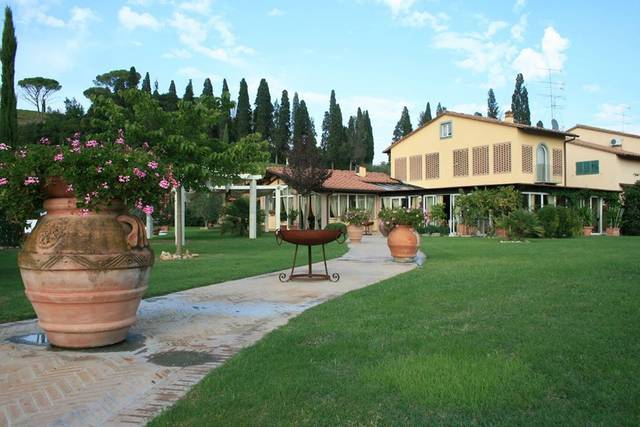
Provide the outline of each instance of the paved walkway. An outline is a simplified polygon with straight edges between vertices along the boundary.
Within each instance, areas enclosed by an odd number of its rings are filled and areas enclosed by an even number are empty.
[[[241,349],[254,343],[266,334],[311,307],[355,289],[361,288],[411,269],[415,265],[399,264],[390,261],[385,239],[377,236],[366,236],[361,245],[354,245],[346,255],[328,262],[330,272],[338,272],[341,276],[339,283],[319,282],[280,283],[275,273],[222,283],[149,299],[142,302],[139,312],[139,319],[126,342],[107,348],[89,351],[72,351],[55,349],[45,345],[33,345],[17,342],[14,338],[40,332],[35,321],[0,324],[0,425],[53,426],[142,425],[180,398],[212,369],[218,366]]]

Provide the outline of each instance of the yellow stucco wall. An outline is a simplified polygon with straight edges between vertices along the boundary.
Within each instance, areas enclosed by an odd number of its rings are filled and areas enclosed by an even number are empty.
[[[622,191],[620,184],[632,184],[640,178],[640,161],[628,160],[620,158],[615,154],[599,150],[575,145],[567,142],[567,159],[569,160],[567,164],[567,186],[585,188],[614,191]],[[583,161],[591,161],[594,160],[599,160],[599,174],[587,175],[576,175],[576,162]]]
[[[591,129],[587,129],[579,125],[569,130],[571,132],[577,134],[580,140],[600,144],[609,147],[611,139],[616,137],[622,139],[622,149],[630,152],[640,153],[640,136],[632,136],[628,134],[621,135],[613,131],[602,131]]]
[[[391,149],[391,176],[396,178],[395,159],[407,157],[407,169],[405,182],[425,188],[440,188],[472,186],[516,184],[532,184],[536,182],[536,147],[542,143],[547,146],[550,158],[549,163],[551,181],[561,184],[564,176],[554,176],[552,172],[552,149],[563,150],[564,136],[545,136],[528,134],[513,127],[456,116],[451,116],[444,114],[425,127],[417,131]],[[511,142],[511,173],[494,173],[494,159],[493,144]],[[473,175],[473,147],[489,145],[489,173],[485,175]],[[466,176],[454,176],[453,167],[453,151],[462,148],[469,148],[468,161],[470,173]],[[439,152],[439,179],[425,179],[425,154]],[[522,144],[533,146],[533,173],[522,173]],[[411,180],[409,174],[410,156],[422,155],[422,180]],[[452,137],[440,139],[440,124],[448,121],[452,121]]]

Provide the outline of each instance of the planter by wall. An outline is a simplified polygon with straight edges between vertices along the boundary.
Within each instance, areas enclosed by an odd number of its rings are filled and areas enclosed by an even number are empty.
[[[365,228],[361,225],[357,225],[349,224],[347,227],[347,232],[349,239],[351,243],[360,243],[362,239],[363,233],[363,228]]]
[[[503,238],[507,237],[507,230],[501,227],[496,227],[495,230],[495,236],[498,237]]]
[[[583,229],[583,235],[587,237],[592,235],[593,227],[591,226],[584,226]]]
[[[620,228],[618,227],[607,227],[606,232],[607,235],[610,236],[620,236]]]
[[[407,225],[396,225],[390,233],[389,233],[387,241],[391,254],[395,261],[400,262],[412,262],[416,256],[418,248],[418,239],[417,235],[412,227]]]
[[[84,213],[76,207],[76,198],[63,184],[47,187],[49,198],[43,203],[47,214],[39,220],[36,228],[26,240],[18,258],[18,262],[28,298],[36,311],[41,328],[46,332],[49,342],[57,346],[71,348],[99,347],[116,343],[125,339],[129,328],[136,320],[136,313],[142,296],[147,288],[150,270],[154,262],[154,254],[148,244],[143,223],[136,217],[125,214],[123,205],[118,200],[97,212]]]

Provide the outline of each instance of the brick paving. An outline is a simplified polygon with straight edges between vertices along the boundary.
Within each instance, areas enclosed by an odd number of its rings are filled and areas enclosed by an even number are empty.
[[[9,338],[41,332],[35,321],[0,324],[0,426],[127,426],[142,425],[179,399],[211,370],[219,366],[241,349],[252,344],[306,309],[347,292],[363,287],[411,269],[415,266],[390,262],[385,240],[376,236],[367,236],[360,245],[353,246],[345,256],[328,262],[330,272],[337,271],[341,276],[339,283],[319,282],[279,283],[278,272],[204,287],[142,301],[138,321],[134,326],[126,343],[98,350],[72,351],[14,342]]]

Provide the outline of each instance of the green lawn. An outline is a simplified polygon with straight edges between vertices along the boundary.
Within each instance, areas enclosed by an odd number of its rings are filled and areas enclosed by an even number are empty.
[[[166,262],[158,259],[162,250],[174,252],[173,236],[169,235],[152,239],[152,245],[156,255],[156,263],[153,269],[146,297],[156,296],[187,289],[284,269],[290,266],[293,254],[293,245],[284,244],[278,248],[273,234],[265,234],[254,241],[244,238],[221,236],[217,230],[200,230],[196,228],[187,228],[187,248],[192,252],[200,254],[196,259]],[[30,304],[26,298],[16,261],[17,250],[2,250],[0,254],[0,323],[31,318],[35,316]],[[346,252],[347,244],[327,244],[327,258],[339,256]],[[300,250],[298,260],[300,265],[306,263],[306,251]],[[322,259],[320,249],[314,249],[315,261]]]
[[[327,425],[505,425],[640,425],[640,238],[595,238],[564,240],[538,240],[523,244],[502,244],[490,239],[458,238],[423,238],[423,248],[429,257],[423,269],[416,270],[347,295],[311,309],[242,352],[208,375],[186,398],[152,422],[151,426],[212,425]]]

